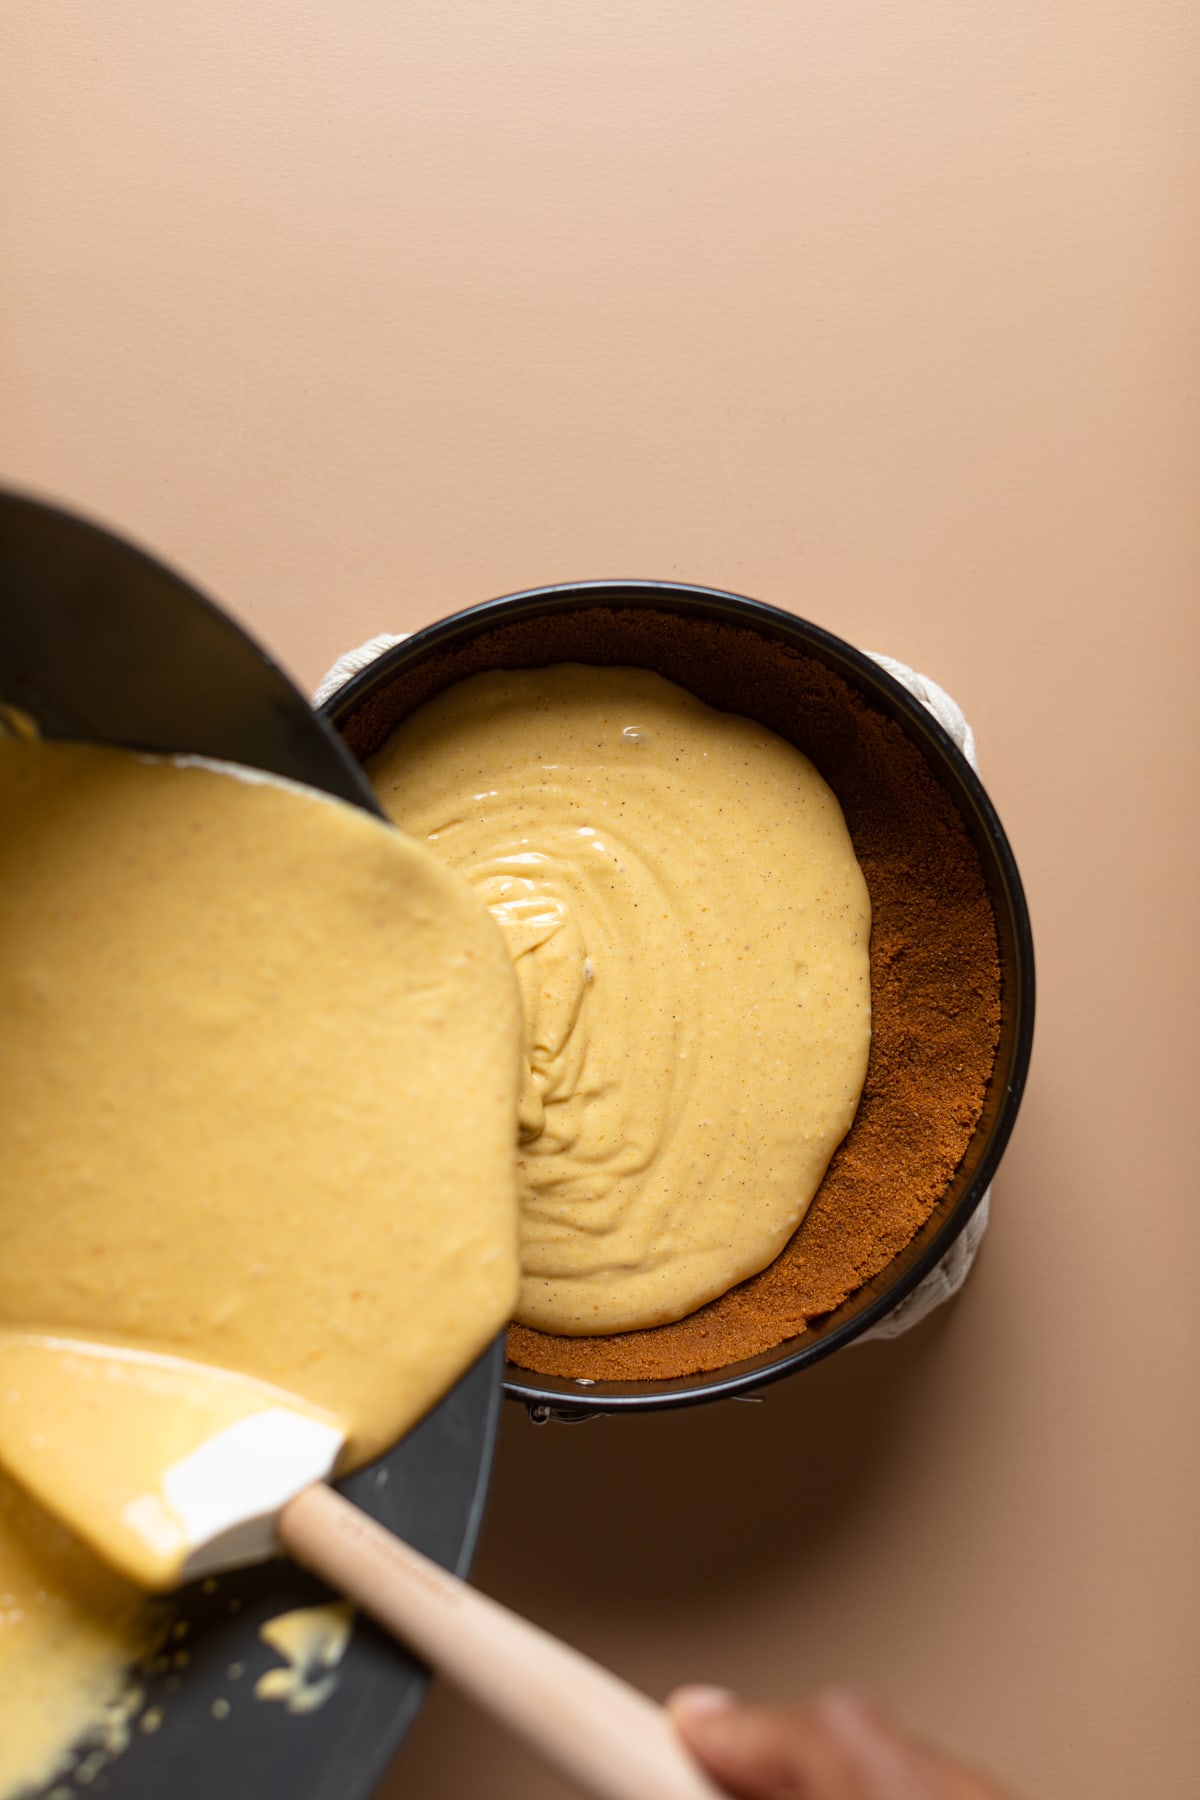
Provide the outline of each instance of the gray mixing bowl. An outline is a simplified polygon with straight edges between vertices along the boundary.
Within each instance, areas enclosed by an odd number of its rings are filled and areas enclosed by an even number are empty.
[[[46,736],[106,742],[161,752],[186,751],[239,762],[302,781],[378,813],[372,792],[338,738],[266,655],[232,621],[159,563],[104,530],[29,499],[0,493],[0,702],[33,715]],[[103,1795],[108,1800],[256,1800],[285,1793],[289,1800],[367,1800],[420,1706],[426,1674],[397,1644],[360,1617],[340,1668],[337,1688],[321,1708],[301,1717],[253,1698],[255,1679],[279,1661],[258,1637],[258,1627],[273,1615],[331,1597],[317,1580],[283,1560],[186,1588],[178,1597],[172,1667],[151,1666],[142,1679],[146,1709],[161,1711],[161,1725],[150,1735],[134,1725],[128,1750],[110,1761],[91,1744],[79,1744],[80,1768],[50,1784],[54,1795]],[[465,1575],[473,1554],[489,1480],[499,1405],[502,1352],[498,1341],[428,1416],[389,1454],[340,1485],[357,1504],[446,1567]]]

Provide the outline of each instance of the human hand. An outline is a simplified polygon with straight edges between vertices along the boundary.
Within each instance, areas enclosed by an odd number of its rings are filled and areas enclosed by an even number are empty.
[[[804,1707],[778,1708],[745,1704],[722,1689],[692,1687],[676,1690],[667,1703],[677,1731],[694,1757],[737,1800],[1008,1800],[1002,1790],[989,1780],[910,1736],[863,1698],[849,1690],[831,1688]]]

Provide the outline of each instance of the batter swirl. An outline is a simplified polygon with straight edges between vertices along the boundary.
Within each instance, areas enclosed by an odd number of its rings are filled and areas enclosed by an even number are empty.
[[[368,770],[391,817],[477,887],[505,932],[521,984],[526,1023],[526,1071],[520,1110],[523,1277],[518,1319],[564,1335],[630,1330],[680,1318],[772,1261],[799,1223],[857,1107],[869,1051],[869,899],[836,798],[809,760],[763,726],[714,710],[647,670],[566,666],[474,676],[431,700],[396,731]]]

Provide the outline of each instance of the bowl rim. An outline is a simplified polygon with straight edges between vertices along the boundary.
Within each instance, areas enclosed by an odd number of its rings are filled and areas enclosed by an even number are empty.
[[[744,595],[690,583],[620,579],[562,583],[525,589],[460,609],[398,641],[332,695],[321,709],[335,728],[394,680],[396,672],[496,627],[550,614],[601,608],[655,610],[740,626],[815,658],[841,676],[870,703],[897,722],[920,751],[959,812],[978,849],[986,844],[1008,915],[1011,968],[1001,947],[1002,1007],[1011,1006],[1015,1027],[1009,1071],[972,1180],[958,1201],[931,1231],[937,1209],[909,1242],[928,1236],[904,1269],[887,1281],[888,1265],[813,1328],[753,1357],[696,1375],[641,1382],[596,1381],[581,1386],[576,1379],[541,1375],[507,1364],[504,1383],[505,1396],[524,1403],[535,1421],[575,1421],[605,1414],[669,1409],[723,1399],[754,1397],[760,1389],[817,1362],[863,1336],[899,1305],[947,1253],[979,1206],[1007,1147],[1025,1088],[1032,1049],[1035,1006],[1035,974],[1032,929],[1022,881],[1008,837],[982,781],[938,720],[893,676],[863,651],[802,616]],[[988,880],[994,910],[997,898]]]

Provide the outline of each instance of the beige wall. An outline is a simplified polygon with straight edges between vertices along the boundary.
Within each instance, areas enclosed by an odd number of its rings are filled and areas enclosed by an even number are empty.
[[[869,1681],[924,1725],[990,1761],[1037,1800],[1163,1800],[1195,1791],[1197,1212],[1187,1130],[1194,1100],[1194,709],[1200,458],[1200,199],[1195,12],[1184,0],[810,0],[470,0],[165,4],[16,0],[0,23],[5,201],[0,279],[0,475],[113,521],[176,563],[252,625],[307,683],[346,644],[527,583],[614,574],[696,579],[753,593],[927,669],[964,702],[1029,882],[1044,988],[1033,1081],[978,1274],[954,1313],[903,1345],[852,1352],[748,1407],[539,1433],[509,1417],[480,1579],[657,1690],[689,1676],[785,1695],[837,1674]],[[427,1711],[386,1792],[428,1800],[549,1800],[563,1791],[443,1695]]]

